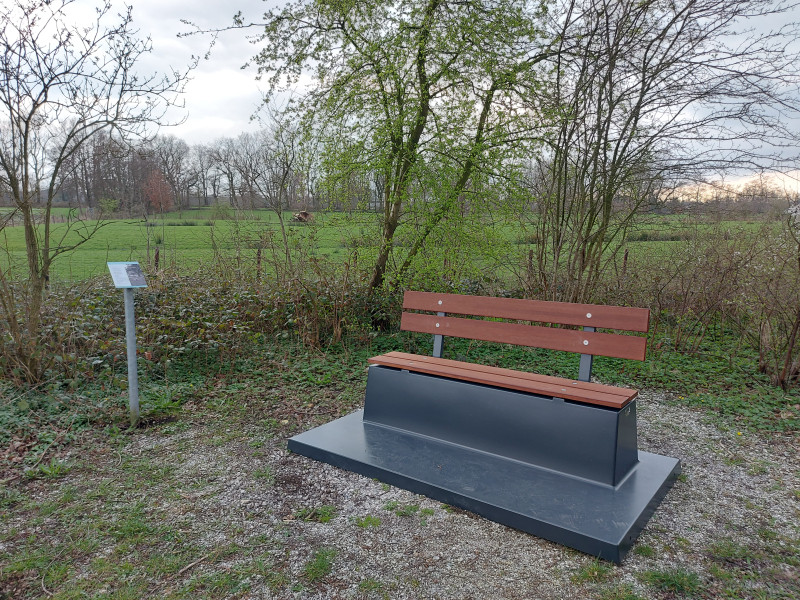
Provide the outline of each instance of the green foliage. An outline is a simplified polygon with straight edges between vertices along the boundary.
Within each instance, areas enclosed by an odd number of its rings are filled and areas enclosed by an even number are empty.
[[[424,0],[409,2],[334,4],[297,3],[269,11],[256,41],[262,45],[254,60],[268,79],[271,94],[293,86],[303,67],[313,65],[311,91],[291,108],[322,141],[322,187],[340,208],[355,208],[371,200],[370,180],[379,175],[383,192],[378,201],[384,210],[380,244],[375,254],[370,286],[374,290],[382,285],[389,265],[389,256],[396,251],[395,234],[406,222],[414,225],[398,271],[400,279],[440,224],[456,218],[479,197],[493,168],[508,170],[514,156],[521,155],[535,146],[534,136],[524,135],[542,119],[533,102],[526,111],[506,111],[502,107],[526,100],[544,76],[537,66],[549,54],[541,34],[541,13],[520,2],[505,0],[490,4],[467,2],[454,11],[446,4]],[[428,206],[423,215],[413,209],[404,217],[404,207]],[[504,181],[494,177],[493,187]]]
[[[102,215],[106,216],[114,214],[118,210],[120,203],[118,199],[105,197],[98,200],[98,204]]]
[[[311,583],[316,583],[320,581],[332,571],[333,561],[337,554],[337,550],[330,548],[323,548],[316,551],[313,556],[306,564],[303,569],[303,573],[306,579]]]
[[[379,518],[372,515],[368,515],[356,518],[354,521],[357,526],[363,528],[367,528],[372,527],[376,528],[380,526],[381,522]]]

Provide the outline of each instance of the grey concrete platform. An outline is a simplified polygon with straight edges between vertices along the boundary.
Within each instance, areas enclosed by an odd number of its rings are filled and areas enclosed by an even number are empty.
[[[614,487],[540,468],[531,465],[384,426],[363,422],[362,410],[289,439],[289,449],[299,454],[346,469],[478,514],[492,520],[619,564],[680,471],[678,460],[644,452],[639,452],[639,463],[621,484]]]
[[[494,521],[619,564],[680,472],[679,460],[636,450],[635,406],[618,411],[565,402],[549,398],[378,367],[370,367],[365,410],[361,410],[289,439],[290,451],[471,511]]]

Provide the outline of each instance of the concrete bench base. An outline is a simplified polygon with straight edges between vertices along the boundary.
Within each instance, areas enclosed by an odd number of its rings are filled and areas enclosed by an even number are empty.
[[[560,401],[528,394],[375,366],[370,368],[365,411],[359,411],[289,439],[289,450],[400,487],[478,514],[489,519],[619,564],[681,470],[679,460],[635,450],[635,405],[628,413]],[[536,449],[527,459],[524,453],[486,450],[509,438],[493,428],[503,422],[506,411],[516,415],[523,426],[541,419],[553,433],[541,440],[526,426],[518,428],[515,443]],[[570,447],[585,449],[587,445],[607,446],[606,457],[588,471],[579,454],[568,452]],[[454,402],[461,403],[456,415],[473,415],[466,433],[462,427],[447,431],[454,424],[438,417],[447,415]],[[584,420],[598,429],[594,442],[574,433]],[[482,449],[476,449],[469,438],[481,436]],[[484,417],[471,412],[480,402]],[[552,456],[563,452],[565,462]],[[612,484],[601,481],[610,476]],[[561,437],[561,445],[551,445]],[[519,413],[521,404],[528,408]]]
[[[478,514],[491,520],[617,563],[621,561],[680,471],[678,460],[644,452],[639,452],[639,462],[620,486],[612,487],[426,437],[363,421],[361,410],[289,439],[289,449],[299,454],[346,469]]]

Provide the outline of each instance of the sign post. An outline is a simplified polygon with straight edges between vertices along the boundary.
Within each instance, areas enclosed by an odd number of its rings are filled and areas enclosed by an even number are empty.
[[[138,262],[107,262],[115,287],[123,289],[124,297],[128,375],[128,384],[131,426],[135,428],[139,420],[138,372],[134,309],[134,289],[148,287]]]

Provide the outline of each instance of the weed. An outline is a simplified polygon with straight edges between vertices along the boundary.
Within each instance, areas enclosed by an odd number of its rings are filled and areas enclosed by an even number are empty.
[[[337,551],[331,548],[323,548],[316,551],[310,561],[304,566],[303,573],[306,579],[311,583],[315,583],[321,580],[331,572],[334,558],[336,557]]]
[[[756,460],[751,463],[746,472],[750,475],[761,475],[769,473],[769,465],[766,461]]]
[[[734,563],[749,562],[755,558],[754,552],[747,546],[729,539],[714,542],[709,548],[709,553],[713,559],[722,562]]]
[[[412,504],[404,505],[394,500],[392,500],[385,503],[383,507],[385,510],[393,512],[398,516],[403,517],[410,517],[417,513],[420,509],[418,504]]]
[[[398,516],[403,517],[409,517],[415,515],[419,510],[419,505],[413,504],[409,504],[411,505],[406,505],[399,508],[395,512]]]
[[[356,518],[354,521],[357,526],[363,528],[374,527],[376,528],[380,526],[381,520],[377,517],[370,515],[365,515],[367,516]]]
[[[640,544],[633,547],[633,552],[638,555],[646,558],[650,558],[655,557],[656,553],[655,549],[651,546],[644,544]]]
[[[264,575],[267,585],[272,592],[276,592],[285,587],[290,581],[288,576],[283,571],[274,571],[274,570]]]
[[[10,508],[24,499],[23,494],[16,489],[3,486],[0,489],[0,509]]]
[[[263,480],[267,485],[273,484],[275,480],[275,476],[272,469],[268,464],[253,471],[253,477]]]
[[[608,580],[613,575],[614,569],[611,564],[596,559],[578,570],[571,578],[574,583],[591,582],[600,582]]]
[[[313,521],[321,523],[326,523],[332,520],[336,516],[337,512],[336,507],[329,505],[321,505],[323,506],[312,508],[304,508],[299,510],[294,514],[295,518],[307,521]]]
[[[385,586],[379,581],[375,579],[370,577],[359,582],[358,589],[363,592],[368,593],[374,592],[379,593],[383,591]]]
[[[42,463],[32,468],[26,469],[25,472],[26,477],[33,479],[40,478],[47,478],[54,479],[62,477],[68,473],[71,469],[72,466],[53,458],[47,463]]]
[[[660,590],[665,591],[682,594],[692,594],[698,592],[701,586],[701,582],[699,577],[696,573],[683,569],[660,570],[649,570],[640,574],[639,577],[643,582]]]

